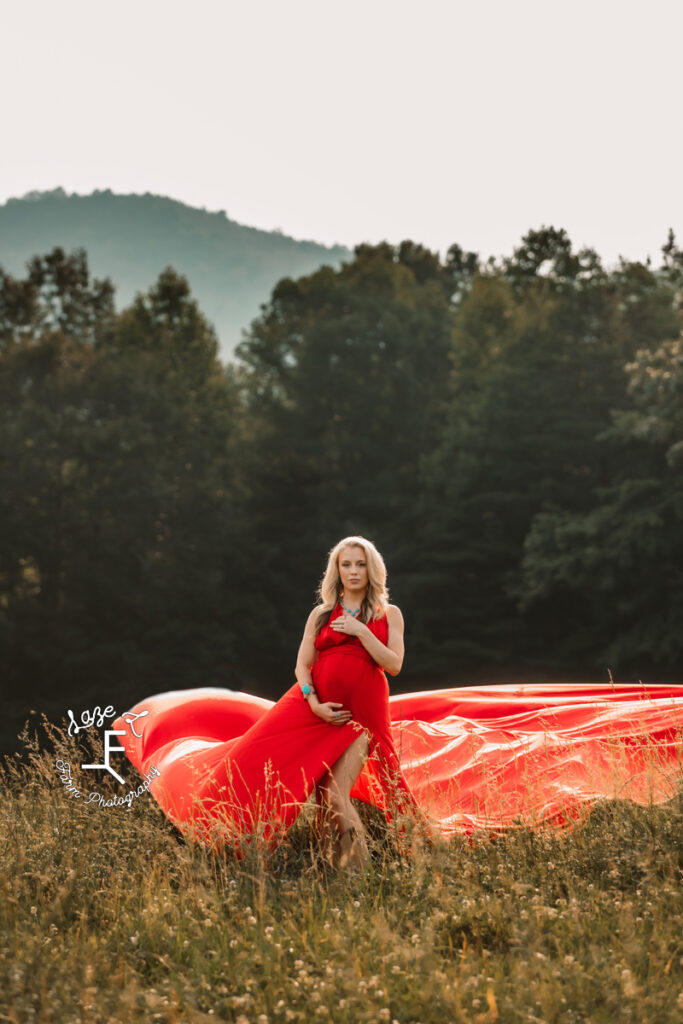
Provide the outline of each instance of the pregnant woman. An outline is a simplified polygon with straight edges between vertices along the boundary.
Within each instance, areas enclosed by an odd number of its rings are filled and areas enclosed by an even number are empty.
[[[324,722],[343,728],[348,724],[357,732],[362,729],[321,779],[318,797],[323,834],[329,838],[330,823],[338,833],[340,860],[362,865],[368,855],[362,823],[350,797],[351,789],[371,754],[376,758],[385,790],[393,795],[393,802],[403,809],[416,807],[401,772],[392,737],[389,710],[389,689],[385,671],[394,676],[400,671],[404,657],[403,620],[399,607],[387,603],[386,568],[376,548],[365,539],[350,536],[332,548],[320,592],[322,603],[309,614],[296,665],[297,679],[312,711]]]
[[[264,701],[241,694],[243,707],[236,714],[235,701],[227,708],[221,697],[226,691],[204,689],[153,696],[116,721],[113,728],[124,729],[128,718],[147,710],[149,718],[139,738],[126,729],[123,744],[131,762],[144,771],[154,757],[161,774],[151,791],[180,829],[213,843],[232,842],[238,852],[243,838],[259,834],[273,846],[280,841],[315,788],[318,808],[318,824],[328,858],[337,866],[363,867],[369,853],[362,822],[351,800],[351,789],[366,765],[365,787],[375,805],[383,808],[389,823],[399,814],[410,815],[430,829],[403,777],[392,737],[386,671],[394,677],[400,671],[404,657],[403,620],[399,607],[388,603],[385,562],[373,544],[365,538],[354,536],[341,540],[332,548],[318,592],[320,601],[308,616],[298,654],[295,683],[263,714]],[[247,728],[250,711],[256,720]]]

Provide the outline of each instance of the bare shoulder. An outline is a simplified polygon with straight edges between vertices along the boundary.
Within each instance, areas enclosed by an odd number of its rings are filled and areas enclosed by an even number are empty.
[[[317,618],[320,613],[320,606],[315,606],[311,611],[308,616],[304,630],[305,633],[313,632]]]
[[[389,624],[403,627],[404,623],[403,616],[399,607],[392,604],[387,604],[387,617]]]

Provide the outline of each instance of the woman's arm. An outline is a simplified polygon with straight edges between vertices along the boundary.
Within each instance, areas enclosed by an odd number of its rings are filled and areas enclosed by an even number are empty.
[[[332,621],[331,627],[339,631],[358,636],[365,648],[375,661],[392,676],[398,675],[402,666],[404,655],[404,622],[402,614],[399,608],[393,605],[387,605],[388,632],[387,645],[383,644],[372,632],[367,625],[345,612]]]
[[[295,669],[296,677],[300,685],[313,685],[311,673],[310,669],[316,655],[315,644],[315,618],[317,613],[317,609],[313,609],[307,620],[299,650]],[[312,693],[308,699],[314,700]]]
[[[311,667],[316,655],[315,642],[315,623],[319,610],[316,606],[309,615],[300,646],[295,670],[297,681],[300,687],[305,685],[314,686],[312,679]],[[314,687],[307,697],[302,693],[301,700],[306,699],[312,711],[328,723],[342,725],[351,719],[351,710],[343,710],[343,704],[336,702],[320,702]]]

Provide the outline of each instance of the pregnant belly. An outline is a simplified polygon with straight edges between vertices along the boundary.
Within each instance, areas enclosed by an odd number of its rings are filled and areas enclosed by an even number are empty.
[[[342,702],[350,711],[366,701],[359,700],[362,694],[366,700],[370,697],[381,703],[388,699],[388,684],[383,671],[364,649],[356,646],[340,645],[334,648],[327,648],[320,652],[310,672],[321,702],[332,701]]]
[[[314,682],[318,681],[322,683],[337,680],[341,683],[352,683],[356,679],[367,679],[369,675],[382,671],[378,665],[365,648],[349,644],[340,644],[336,647],[327,647],[319,652],[311,670],[311,675]]]

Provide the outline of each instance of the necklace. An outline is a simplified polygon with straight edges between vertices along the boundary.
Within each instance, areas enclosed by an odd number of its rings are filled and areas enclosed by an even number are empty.
[[[341,594],[339,600],[343,610],[355,617],[360,612],[360,606],[354,611],[344,605]]]

